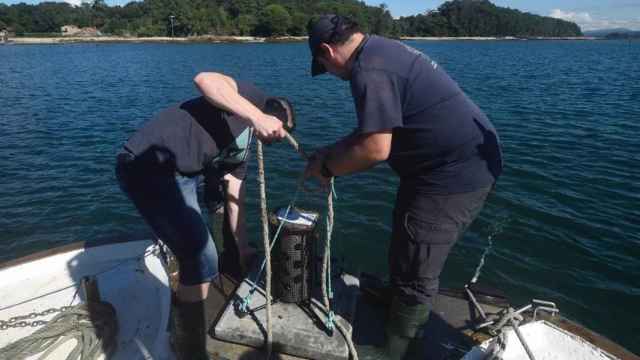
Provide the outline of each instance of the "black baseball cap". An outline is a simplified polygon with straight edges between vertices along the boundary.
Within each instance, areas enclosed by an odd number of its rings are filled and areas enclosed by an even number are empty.
[[[333,39],[342,34],[344,27],[343,25],[345,22],[343,17],[335,14],[329,14],[325,15],[322,15],[310,21],[308,25],[308,39],[312,57],[312,76],[316,76],[321,74],[326,73],[326,69],[317,59],[318,52],[322,43],[330,43]]]

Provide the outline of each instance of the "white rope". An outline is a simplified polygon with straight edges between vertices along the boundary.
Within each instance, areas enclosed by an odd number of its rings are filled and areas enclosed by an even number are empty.
[[[334,222],[333,198],[334,194],[334,178],[332,178],[330,182],[330,188],[327,200],[327,229],[323,262],[321,287],[322,285],[323,300],[325,309],[323,309],[330,318],[330,319],[342,335],[346,342],[353,360],[358,360],[358,355],[352,340],[349,333],[339,321],[335,321],[332,317],[333,313],[330,306],[329,298],[329,294],[332,290],[327,288],[330,287],[331,276],[330,265],[330,248]],[[327,286],[327,281],[329,282],[329,286]]]
[[[506,225],[509,221],[509,218],[505,218],[497,221],[491,226],[489,230],[488,243],[484,250],[479,263],[475,271],[475,273],[470,283],[473,284],[477,283],[479,278],[482,273],[482,270],[485,264],[486,258],[492,250],[494,237],[500,234]]]
[[[477,267],[474,276],[471,281],[471,284],[475,284],[479,278],[480,274],[481,276],[481,271],[485,264],[485,259],[488,254],[492,248],[493,246],[493,235],[489,235],[488,238],[488,246],[485,248],[478,266]]]
[[[302,157],[302,158],[306,160],[309,158],[308,156],[302,148],[302,146],[288,133],[286,133],[286,139],[292,146]]]
[[[267,359],[270,359],[272,351],[272,339],[271,308],[271,267],[269,235],[267,208],[264,164],[263,151],[263,145],[261,141],[257,140],[258,181],[260,190],[260,201],[263,242],[265,251],[266,271],[266,311],[267,333],[266,347]]]
[[[257,144],[258,178],[260,190],[260,198],[261,216],[265,254],[266,268],[266,310],[267,314],[266,318],[267,322],[267,359],[271,358],[272,348],[271,302],[271,277],[272,277],[270,252],[271,246],[269,239],[268,217],[267,210],[265,178],[263,148],[262,142],[258,139]],[[334,320],[329,300],[331,289],[328,289],[327,282],[328,280],[330,285],[331,270],[330,272],[330,245],[333,229],[334,219],[333,198],[334,194],[333,187],[333,183],[334,179],[332,178],[330,184],[330,189],[327,200],[327,231],[325,245],[325,252],[323,260],[322,281],[322,291],[323,295],[324,309],[333,325],[335,325],[344,338],[346,342],[353,360],[358,360],[358,356],[350,334],[340,322]],[[286,139],[303,158],[307,161],[308,157],[299,144],[290,134],[287,134]],[[303,186],[304,178],[302,178],[299,184],[299,188]]]
[[[327,214],[326,225],[325,248],[322,266],[322,275],[321,290],[323,298],[323,306],[330,312],[329,291],[327,284],[327,281],[330,281],[330,244],[332,235],[334,214],[333,207],[333,192],[329,191],[327,199]],[[333,184],[333,179],[331,179],[331,184]]]

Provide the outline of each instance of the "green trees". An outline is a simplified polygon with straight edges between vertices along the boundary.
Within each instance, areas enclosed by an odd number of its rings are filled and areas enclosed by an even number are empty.
[[[0,4],[0,27],[6,27],[19,35],[25,33],[58,33],[61,26],[71,24],[81,27],[94,26],[106,34],[141,36],[164,36],[172,34],[170,16],[173,16],[173,31],[176,36],[212,35],[256,35],[261,36],[306,35],[306,25],[311,16],[324,13],[332,13],[349,16],[358,22],[365,32],[392,36],[578,36],[582,34],[579,27],[574,23],[530,14],[511,9],[498,7],[487,0],[453,0],[442,4],[438,10],[394,20],[386,4],[367,6],[364,2],[356,0],[151,0],[133,1],[123,6],[108,6],[104,0],[93,0],[76,7],[63,2],[44,2],[34,6],[23,3],[11,5]]]
[[[236,26],[235,24],[236,31],[236,35],[240,35],[245,36],[251,35],[253,31],[257,24],[257,20],[255,16],[251,15],[244,14],[238,16],[236,20]]]
[[[371,33],[379,34],[392,35],[397,35],[394,31],[394,22],[391,16],[386,4],[382,3],[377,7],[373,7],[369,9],[370,23],[369,29]]]
[[[525,13],[513,9],[497,7],[488,0],[454,0],[442,4],[438,9],[427,14],[400,18],[398,22],[402,33],[413,36],[544,36],[548,37],[561,36],[581,36],[582,32],[576,24],[562,20]]]
[[[291,17],[286,9],[282,6],[278,4],[272,4],[265,7],[261,14],[261,19],[256,29],[256,35],[263,36],[280,36],[287,35],[287,31],[291,25]]]
[[[8,26],[3,20],[3,19],[7,19],[8,15],[7,17],[9,7],[5,4],[0,4],[0,31],[1,31],[7,28]]]
[[[296,36],[302,36],[306,35],[306,26],[310,18],[307,14],[299,11],[294,11],[291,17],[291,25],[287,31],[289,35]]]

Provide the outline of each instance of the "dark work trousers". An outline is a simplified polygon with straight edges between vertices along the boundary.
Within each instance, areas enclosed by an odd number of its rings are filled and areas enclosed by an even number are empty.
[[[439,278],[450,250],[480,212],[492,187],[487,187],[473,192],[447,195],[435,195],[421,194],[413,188],[401,186],[398,192],[393,217],[392,238],[389,253],[389,262],[391,279],[394,295],[408,305],[426,304],[432,305],[439,288]]]

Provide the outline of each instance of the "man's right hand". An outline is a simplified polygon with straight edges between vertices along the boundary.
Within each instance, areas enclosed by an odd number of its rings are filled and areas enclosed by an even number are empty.
[[[273,116],[262,113],[256,120],[252,121],[256,132],[256,136],[263,142],[268,144],[274,141],[279,141],[286,137],[286,130],[284,129],[284,125],[281,120]]]
[[[318,181],[322,190],[327,190],[331,179],[323,176],[321,169],[322,165],[325,160],[325,158],[329,152],[329,147],[325,147],[320,149],[310,156],[304,173],[305,179],[312,178],[316,178]]]

